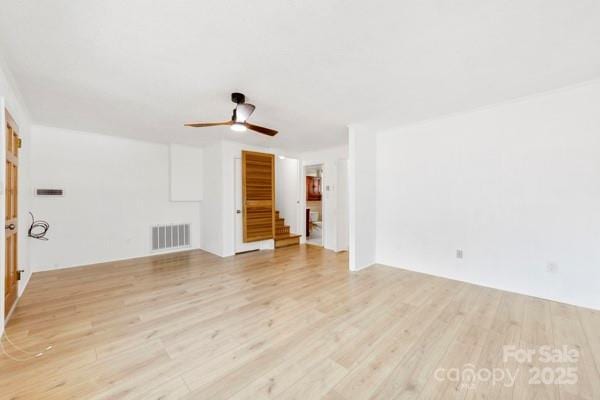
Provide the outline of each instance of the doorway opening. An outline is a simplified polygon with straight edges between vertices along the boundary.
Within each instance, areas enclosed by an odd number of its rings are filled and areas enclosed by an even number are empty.
[[[306,192],[306,243],[312,245],[323,246],[324,227],[323,214],[323,186],[323,164],[305,166]]]

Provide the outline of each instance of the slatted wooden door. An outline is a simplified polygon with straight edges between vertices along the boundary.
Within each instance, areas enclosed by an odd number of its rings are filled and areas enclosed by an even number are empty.
[[[18,239],[18,225],[17,221],[18,211],[18,158],[19,144],[18,129],[14,121],[8,112],[6,112],[6,169],[5,192],[6,203],[5,206],[5,239],[6,243],[5,260],[6,265],[5,280],[5,316],[10,312],[17,298],[18,282],[18,276],[17,269],[18,261],[17,257]]]
[[[274,173],[275,163],[273,154],[244,151],[242,153],[242,178],[244,242],[249,242],[270,239],[274,238],[275,193],[275,177]]]

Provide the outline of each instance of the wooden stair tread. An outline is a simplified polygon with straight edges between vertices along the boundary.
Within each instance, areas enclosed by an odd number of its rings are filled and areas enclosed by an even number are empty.
[[[300,235],[291,235],[287,236],[279,236],[279,237],[275,239],[275,248],[281,248],[283,247],[299,245],[300,241]]]

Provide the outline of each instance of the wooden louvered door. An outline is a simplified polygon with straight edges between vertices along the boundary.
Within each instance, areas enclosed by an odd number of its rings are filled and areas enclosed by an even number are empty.
[[[246,151],[242,151],[242,184],[243,206],[243,226],[244,242],[250,242],[275,238],[274,237],[275,193],[275,164],[274,155],[270,154]]]
[[[18,282],[17,261],[18,237],[17,233],[18,229],[17,219],[18,213],[18,156],[19,144],[18,129],[12,117],[6,112],[6,164],[5,197],[6,201],[5,208],[5,262],[6,266],[5,277],[5,317],[10,312],[17,298]]]

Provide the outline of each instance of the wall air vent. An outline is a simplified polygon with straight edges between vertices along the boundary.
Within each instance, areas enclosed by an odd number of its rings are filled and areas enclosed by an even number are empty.
[[[62,189],[37,188],[35,191],[36,196],[49,196],[53,197],[60,196],[64,196],[64,190]]]
[[[184,224],[157,225],[151,227],[151,247],[152,251],[189,247],[191,242],[190,237],[190,223]]]

